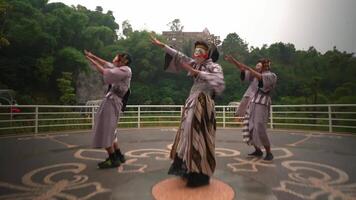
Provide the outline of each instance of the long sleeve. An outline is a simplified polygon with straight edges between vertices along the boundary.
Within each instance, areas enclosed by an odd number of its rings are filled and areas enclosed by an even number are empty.
[[[240,74],[240,79],[241,81],[245,81],[246,74],[245,71],[241,71]]]
[[[257,91],[259,81],[254,77],[253,77],[249,71],[241,71],[240,77],[241,81],[248,83],[249,85],[244,94],[243,97],[253,97]]]
[[[224,78],[222,69],[220,65],[212,62],[207,65],[207,71],[200,71],[197,78],[199,78],[205,80],[208,85],[213,89],[216,94],[221,94],[225,88]]]
[[[114,68],[115,66],[111,63],[108,62],[102,67],[107,68]]]
[[[254,77],[252,76],[250,71],[244,70],[246,71],[241,71],[240,77],[241,81],[246,82],[244,83],[249,83],[253,81],[254,79]]]
[[[109,68],[105,68],[104,70],[103,77],[105,83],[108,84],[112,84],[119,81],[130,77],[131,75],[131,70],[130,68],[126,66],[122,66],[122,67]]]
[[[275,74],[271,72],[264,72],[266,73],[262,73],[262,84],[259,84],[259,86],[260,90],[261,90],[266,93],[270,91],[276,86],[277,78],[276,74]]]
[[[164,50],[166,53],[165,71],[175,73],[179,72],[182,68],[181,65],[182,63],[186,63],[191,65],[195,62],[194,59],[191,58],[187,56],[181,52],[174,49],[166,45],[164,48]]]
[[[252,100],[253,103],[260,104],[268,106],[272,104],[271,96],[270,92],[275,88],[277,80],[277,75],[269,71],[262,73],[262,80],[258,81],[261,83],[258,83],[258,88],[259,88],[257,92],[254,96]]]

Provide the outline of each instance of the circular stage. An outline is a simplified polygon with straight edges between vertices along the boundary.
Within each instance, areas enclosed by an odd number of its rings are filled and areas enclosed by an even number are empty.
[[[210,184],[202,187],[192,188],[186,187],[186,181],[181,178],[176,177],[174,178],[170,178],[162,181],[158,183],[153,187],[152,192],[154,199],[159,200],[176,200],[180,199],[189,200],[232,200],[234,197],[234,190],[227,184],[219,180],[215,179],[210,179]]]
[[[134,178],[122,182],[125,182],[112,189],[112,199],[116,200],[127,199],[138,199],[149,200],[153,199],[158,200],[175,200],[179,199],[190,200],[195,200],[204,199],[208,200],[212,199],[223,200],[237,200],[241,199],[258,200],[262,199],[267,200],[277,200],[268,186],[248,177],[232,173],[227,171],[217,170],[214,173],[209,185],[195,188],[190,188],[186,187],[186,182],[179,177],[171,176],[167,174],[167,170],[164,169],[141,174]]]

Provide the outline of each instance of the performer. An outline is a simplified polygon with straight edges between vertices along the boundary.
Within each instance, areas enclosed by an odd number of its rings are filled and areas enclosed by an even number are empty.
[[[247,111],[247,109],[252,99],[253,95],[257,92],[258,86],[258,80],[252,76],[248,79],[245,78],[245,73],[241,73],[240,78],[243,82],[245,82],[249,84],[249,86],[245,92],[241,100],[240,101],[238,108],[236,109],[235,116],[241,119],[242,118],[244,117]],[[258,62],[255,67],[256,71],[260,71],[262,67],[262,66],[261,62]],[[241,66],[236,66],[241,70],[244,70],[239,67]]]
[[[109,84],[109,88],[95,116],[95,120],[93,132],[93,148],[105,148],[108,154],[108,158],[104,161],[97,164],[99,168],[109,168],[116,167],[125,162],[124,154],[121,153],[117,139],[117,132],[116,130],[120,115],[126,105],[127,99],[130,92],[130,84],[132,73],[129,66],[132,60],[129,54],[125,53],[117,54],[111,63],[102,59],[87,51],[85,51],[86,57],[91,63],[103,76],[104,84]]]
[[[273,160],[273,155],[271,152],[271,146],[269,138],[267,134],[267,123],[268,123],[270,107],[272,102],[271,99],[271,93],[275,87],[277,80],[276,74],[270,71],[270,66],[271,62],[267,59],[263,59],[259,60],[259,64],[256,65],[256,70],[253,69],[238,61],[228,54],[224,59],[235,65],[240,69],[241,73],[241,79],[250,82],[250,85],[247,92],[251,92],[251,94],[248,94],[249,98],[252,97],[251,101],[244,97],[242,101],[246,101],[250,103],[244,102],[248,107],[244,117],[243,140],[249,144],[254,146],[255,150],[254,152],[249,154],[251,156],[261,157],[263,154],[261,148],[263,145],[266,151],[266,155],[264,159],[268,161]],[[245,108],[241,108],[241,114],[243,113]]]
[[[189,96],[186,100],[183,110],[180,126],[177,132],[170,155],[173,162],[168,172],[170,174],[180,176],[187,179],[187,187],[196,187],[209,184],[209,181],[215,169],[216,164],[215,155],[215,143],[216,121],[215,106],[214,99],[215,95],[221,94],[224,89],[224,79],[221,66],[215,62],[218,60],[219,54],[216,48],[203,41],[195,41],[193,59],[161,42],[152,36],[151,40],[153,44],[162,48],[166,53],[165,70],[169,72],[179,72],[182,68],[188,71],[188,75],[193,77],[194,83],[191,89]]]

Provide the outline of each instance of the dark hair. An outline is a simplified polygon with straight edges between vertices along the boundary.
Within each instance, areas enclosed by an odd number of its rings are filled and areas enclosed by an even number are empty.
[[[209,58],[211,58],[213,62],[216,62],[219,58],[219,52],[216,46],[214,44],[209,50]]]
[[[209,50],[209,46],[208,43],[202,40],[199,40],[195,42],[194,47],[198,46],[196,45],[201,45],[206,47],[207,49],[208,50]]]
[[[127,60],[127,64],[126,62],[127,66],[131,66],[130,65],[132,61],[132,56],[131,58],[130,54],[126,53],[119,53],[118,55],[126,59]]]
[[[257,61],[261,63],[261,64],[265,64],[271,62],[269,59],[265,58],[262,58]]]
[[[267,69],[270,70],[271,66],[270,67],[271,60],[270,60],[266,58],[262,58],[257,61],[262,64],[263,67],[267,66]]]

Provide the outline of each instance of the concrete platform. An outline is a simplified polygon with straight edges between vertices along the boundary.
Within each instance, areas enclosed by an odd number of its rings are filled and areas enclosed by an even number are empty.
[[[254,150],[242,142],[241,130],[237,129],[219,129],[217,132],[216,149],[217,167],[210,185],[201,188],[193,189],[185,188],[183,181],[167,174],[170,163],[168,156],[171,144],[176,132],[175,128],[158,128],[154,129],[121,129],[119,137],[121,147],[127,157],[127,162],[119,167],[114,169],[99,170],[96,163],[106,158],[105,151],[98,149],[92,149],[90,132],[73,132],[33,136],[5,137],[0,137],[0,199],[151,199],[196,199],[202,196],[206,199],[233,199],[260,200],[341,199],[356,199],[356,137],[351,135],[270,130],[270,134],[273,145],[272,151],[276,158],[270,163],[257,158],[250,158],[245,155]]]

